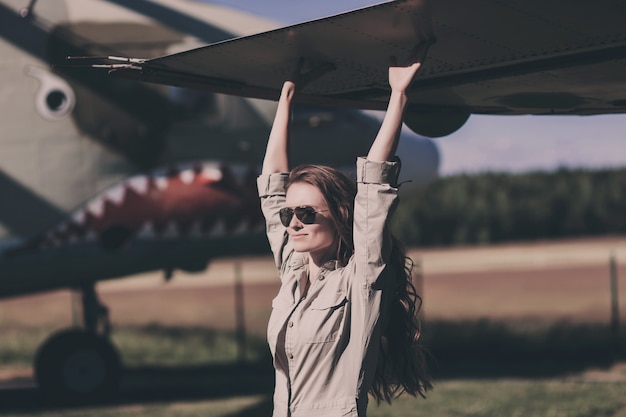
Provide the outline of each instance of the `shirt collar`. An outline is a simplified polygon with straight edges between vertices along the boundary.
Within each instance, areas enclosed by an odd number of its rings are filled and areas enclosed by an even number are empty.
[[[308,265],[309,258],[307,254],[301,253],[294,253],[292,257],[290,265],[293,270],[297,270],[303,268]],[[322,265],[323,269],[331,271],[335,270],[344,266],[337,260],[329,260]]]

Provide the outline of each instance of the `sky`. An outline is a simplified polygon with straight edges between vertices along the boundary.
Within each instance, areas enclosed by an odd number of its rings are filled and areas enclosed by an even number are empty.
[[[518,173],[535,170],[553,170],[561,168],[586,168],[590,169],[626,167],[626,115],[576,116],[474,116],[460,129],[447,137],[435,139],[441,156],[440,175],[492,171]],[[368,0],[210,0],[211,3],[228,6],[262,16],[288,25],[368,6],[379,2]]]

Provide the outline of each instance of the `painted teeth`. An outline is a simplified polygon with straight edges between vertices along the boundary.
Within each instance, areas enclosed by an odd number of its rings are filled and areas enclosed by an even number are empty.
[[[222,235],[226,234],[226,226],[224,220],[220,219],[215,225],[212,229],[210,233],[210,236],[222,236]]]
[[[153,238],[155,235],[153,224],[150,222],[146,222],[142,227],[138,233],[138,237],[143,238]]]
[[[243,221],[233,230],[232,234],[239,235],[239,234],[243,234],[247,232],[248,228],[245,221]]]
[[[98,217],[102,216],[104,209],[104,200],[99,198],[89,203],[88,208],[88,209],[94,216]]]
[[[62,234],[68,230],[68,225],[66,222],[62,222],[64,223],[59,224],[56,229],[56,232]]]
[[[87,242],[92,242],[97,241],[97,236],[93,230],[91,229],[90,228],[84,238],[84,241]]]
[[[137,176],[139,177],[134,177],[129,180],[128,182],[128,186],[140,194],[146,194],[148,190],[148,184],[149,186],[148,178],[144,176]]]
[[[190,184],[194,181],[195,177],[195,173],[191,169],[187,169],[183,171],[179,174],[179,176],[180,180],[185,184]]]
[[[85,211],[81,210],[80,210],[76,212],[72,217],[75,223],[79,224],[77,225],[81,225],[84,223],[86,215],[85,216]]]
[[[218,169],[214,167],[204,167],[201,173],[202,176],[206,178],[214,181],[218,181],[222,179],[223,176],[221,171]]]
[[[165,177],[156,177],[155,179],[155,183],[157,187],[159,190],[163,190],[167,188],[168,184],[168,179]]]
[[[154,171],[150,174],[133,176],[115,184],[106,191],[87,202],[79,209],[71,213],[65,221],[61,222],[41,237],[40,248],[48,248],[81,242],[98,242],[98,233],[93,228],[109,214],[115,216],[117,212],[106,213],[111,204],[119,206],[124,204],[132,190],[139,195],[146,196],[152,190],[164,191],[168,189],[170,180],[177,178],[183,184],[189,185],[199,180],[203,182],[217,182],[223,180],[225,171],[229,178],[232,174],[236,181],[243,182],[249,172],[242,166],[231,166],[224,168],[218,163],[206,162],[201,164],[187,165],[173,169]],[[192,219],[181,220],[187,226],[182,229],[174,217],[162,219],[166,224],[159,223],[158,234],[152,221],[144,221],[135,238],[148,239],[162,238],[171,239],[182,237],[189,239],[198,239],[210,237],[221,237],[227,235],[239,235],[255,229],[263,230],[264,223],[253,223],[251,219],[243,218],[236,224],[230,226],[224,218],[197,220],[190,224],[186,222]],[[158,198],[148,204],[159,204]],[[216,223],[208,223],[212,219]]]
[[[124,200],[126,190],[124,186],[120,185],[112,189],[107,193],[107,200],[108,200],[118,205],[122,204]]]
[[[179,236],[178,228],[174,222],[168,224],[166,228],[162,234],[162,237],[167,238],[175,238]]]
[[[188,236],[190,237],[197,238],[202,237],[203,234],[202,229],[201,222],[199,221],[195,221],[191,226],[188,232]]]

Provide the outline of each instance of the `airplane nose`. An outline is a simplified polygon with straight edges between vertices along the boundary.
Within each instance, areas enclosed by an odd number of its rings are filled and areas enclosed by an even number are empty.
[[[434,141],[428,138],[422,137],[414,133],[404,125],[403,127],[397,151],[397,155],[401,158],[402,163],[402,167],[399,178],[400,183],[407,182],[402,185],[401,189],[413,189],[422,187],[436,179],[439,175],[440,157],[439,150]]]

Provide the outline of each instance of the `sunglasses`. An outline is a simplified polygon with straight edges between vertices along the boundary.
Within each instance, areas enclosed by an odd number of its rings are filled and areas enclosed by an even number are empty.
[[[294,213],[298,220],[304,224],[313,224],[315,221],[316,213],[322,212],[329,211],[328,209],[316,211],[313,207],[309,206],[300,206],[295,208],[290,208],[286,207],[279,210],[279,214],[280,220],[284,227],[288,227],[292,220]]]

